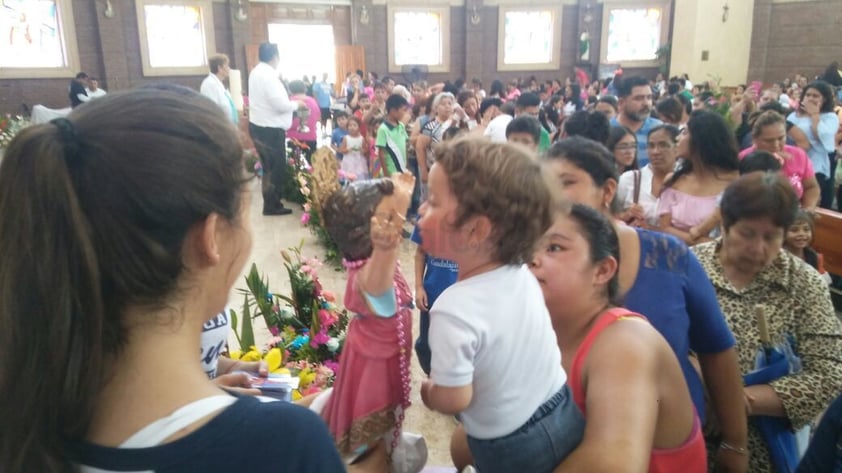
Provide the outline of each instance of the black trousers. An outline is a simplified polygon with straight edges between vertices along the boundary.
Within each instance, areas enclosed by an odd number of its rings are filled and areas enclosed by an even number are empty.
[[[285,181],[287,168],[286,159],[285,130],[281,128],[261,127],[249,122],[249,131],[260,159],[264,174],[262,182],[262,191],[264,202],[264,210],[276,209],[281,207],[282,187]]]

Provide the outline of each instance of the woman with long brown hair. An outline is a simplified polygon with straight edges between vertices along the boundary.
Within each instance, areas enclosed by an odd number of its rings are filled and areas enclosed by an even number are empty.
[[[111,94],[75,110],[69,117],[24,129],[9,145],[0,169],[0,253],[4,265],[0,278],[0,374],[0,472],[122,471],[185,471],[226,472],[240,470],[247,451],[252,471],[276,471],[277,452],[254,447],[253,439],[270,438],[286,449],[283,462],[291,471],[334,472],[343,468],[325,426],[314,413],[284,402],[263,403],[252,397],[234,397],[208,380],[199,359],[202,325],[222,310],[229,292],[250,254],[249,200],[238,133],[215,104],[191,90],[172,86]]]

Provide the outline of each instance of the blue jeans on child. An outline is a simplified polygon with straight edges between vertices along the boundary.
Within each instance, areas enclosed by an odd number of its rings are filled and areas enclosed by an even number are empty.
[[[489,439],[477,439],[468,435],[468,442],[474,461],[474,465],[480,473],[550,473],[578,446],[582,439],[585,425],[584,416],[574,402],[569,388],[566,384],[562,389],[536,410],[532,417],[522,426],[512,433],[504,437]]]

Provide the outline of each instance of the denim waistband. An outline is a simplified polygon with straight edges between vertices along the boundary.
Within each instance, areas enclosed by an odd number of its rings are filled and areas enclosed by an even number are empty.
[[[532,416],[520,427],[517,430],[525,429],[535,424],[548,415],[562,403],[571,399],[571,391],[566,383],[562,388],[544,403],[538,407]]]

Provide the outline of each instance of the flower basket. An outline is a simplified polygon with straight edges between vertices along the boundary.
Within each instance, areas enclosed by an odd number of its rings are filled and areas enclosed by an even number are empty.
[[[345,338],[348,321],[347,312],[336,305],[335,295],[323,289],[318,277],[318,271],[322,264],[317,258],[304,259],[298,246],[281,252],[291,285],[291,293],[287,295],[270,292],[268,280],[261,276],[254,263],[245,279],[247,288],[241,290],[244,300],[241,316],[232,310],[232,324],[240,349],[229,352],[232,358],[248,361],[265,360],[271,373],[288,373],[301,379],[298,393],[293,392],[293,397],[310,394],[332,386]],[[273,337],[261,351],[256,348],[253,326],[253,319],[261,316]]]

